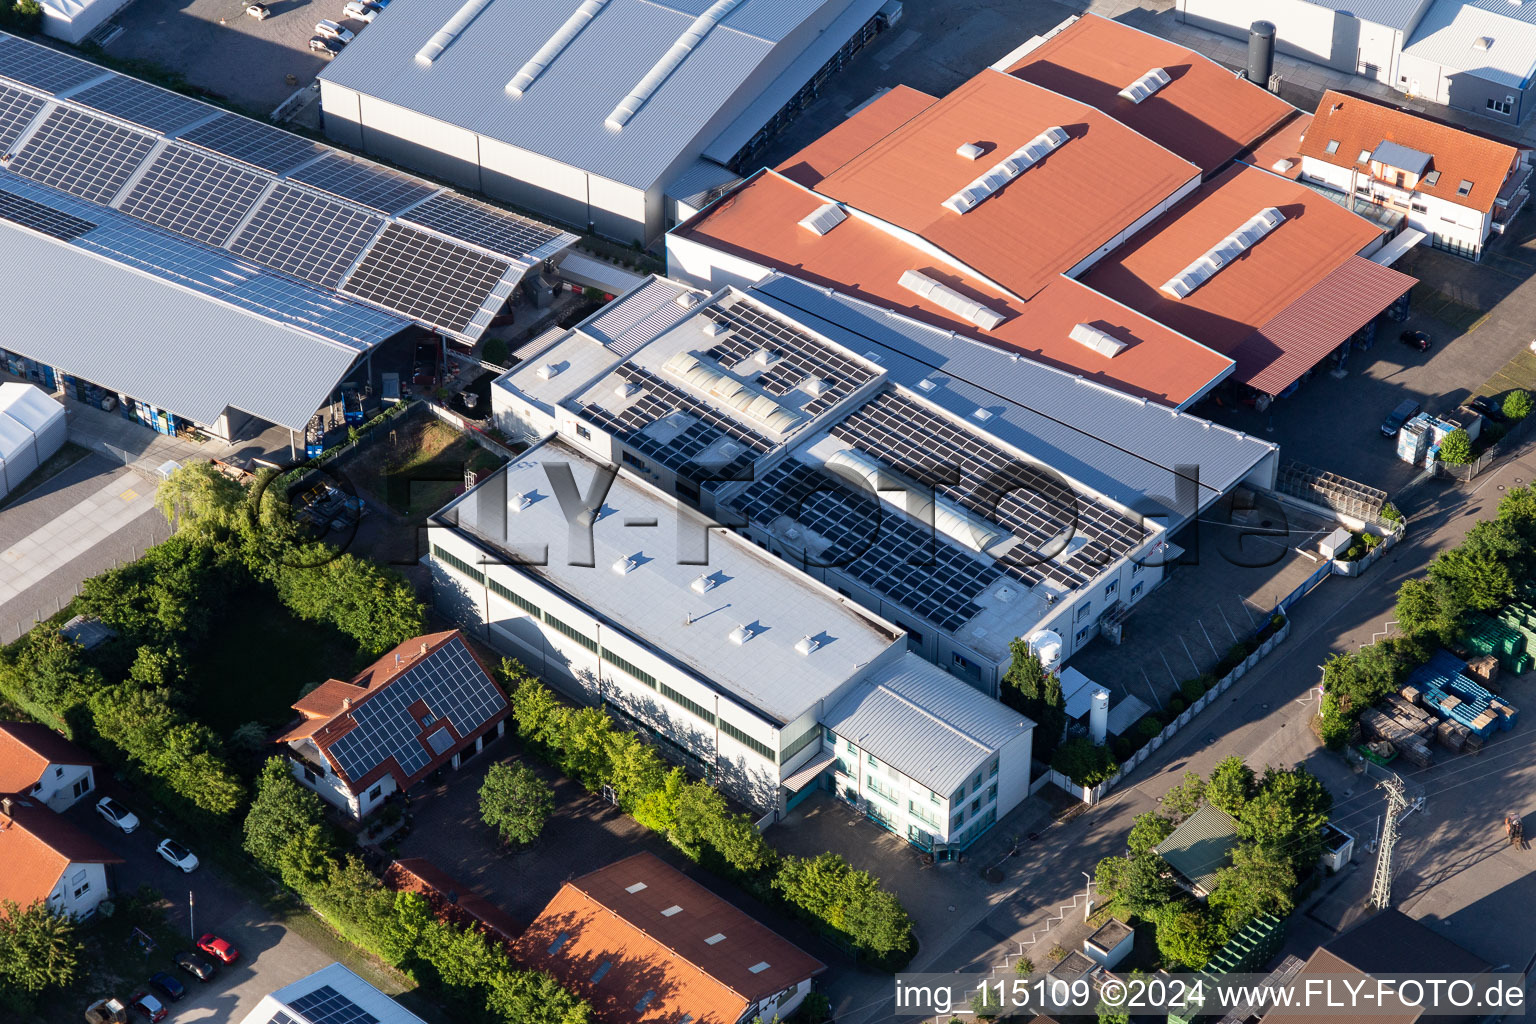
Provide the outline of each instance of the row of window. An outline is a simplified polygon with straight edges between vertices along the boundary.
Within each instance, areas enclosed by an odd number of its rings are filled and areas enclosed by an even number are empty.
[[[963,806],[958,807],[951,819],[951,834],[955,833],[967,819],[976,817],[983,806],[995,804],[998,790],[998,784],[994,783],[989,786],[984,800],[979,796],[972,800],[968,809]],[[992,811],[995,821],[995,806]]]
[[[558,619],[546,611],[543,616],[545,622],[559,632],[576,641],[591,652],[596,653],[600,650],[597,641],[571,626]]]
[[[772,748],[752,737],[722,718],[719,723],[720,729],[735,740],[753,750],[767,760],[777,762],[777,754]]]
[[[654,676],[637,667],[630,662],[605,647],[599,652],[602,659],[652,689],[656,689],[657,681]]]
[[[806,747],[820,739],[821,735],[820,727],[813,725],[799,737],[790,743],[784,752],[782,760],[786,763]]]

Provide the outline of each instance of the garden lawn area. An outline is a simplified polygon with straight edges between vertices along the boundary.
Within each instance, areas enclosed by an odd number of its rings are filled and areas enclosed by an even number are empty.
[[[463,490],[465,469],[483,473],[495,468],[501,461],[445,423],[433,418],[415,418],[399,426],[392,442],[389,429],[378,431],[371,450],[360,461],[358,467],[363,484],[382,498],[391,510],[412,520],[425,519]]]
[[[210,632],[210,640],[192,656],[188,674],[195,684],[192,713],[224,737],[246,722],[254,721],[277,727],[293,716],[290,707],[305,684],[332,678],[350,678],[357,667],[358,645],[329,625],[297,619],[265,588],[251,587],[231,597],[229,613]]]

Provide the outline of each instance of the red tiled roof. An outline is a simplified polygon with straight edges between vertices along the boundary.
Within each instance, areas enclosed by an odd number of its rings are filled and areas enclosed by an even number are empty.
[[[406,858],[393,861],[386,870],[383,881],[395,891],[415,891],[427,897],[435,914],[461,927],[476,924],[482,925],[486,931],[506,942],[512,942],[523,929],[512,917],[495,904],[479,895],[425,858]]]
[[[36,723],[4,721],[0,723],[0,793],[24,793],[37,783],[49,765],[96,765],[100,763],[54,730]]]
[[[1301,185],[1241,163],[1217,176],[1087,272],[1084,283],[1207,345],[1234,357],[1243,343],[1381,235],[1381,229]],[[1280,209],[1286,220],[1185,297],[1177,300],[1159,288],[1250,218],[1269,206]],[[1246,355],[1250,368],[1274,362],[1253,359],[1252,349]],[[1347,333],[1331,339],[1330,348],[1348,339]]]
[[[749,1006],[823,971],[825,966],[744,913],[648,853],[641,853],[565,884],[514,946],[514,956],[527,967],[546,970],[591,1003],[606,1024],[675,1024],[686,1012],[698,1024],[735,1024]],[[642,1009],[635,1009],[648,993],[655,993]]]
[[[5,866],[0,873],[0,902],[13,901],[23,908],[48,897],[61,876],[71,863],[123,863],[123,858],[117,856],[58,815],[31,801],[14,799],[9,816],[0,812],[0,864]]]
[[[935,97],[903,85],[898,85],[833,128],[780,165],[777,170],[786,177],[808,187],[814,187],[828,174],[938,101]]]
[[[1087,13],[1007,68],[1008,73],[1092,106],[1200,167],[1206,174],[1217,170],[1296,111],[1291,105],[1190,49],[1118,22]],[[1117,95],[1120,91],[1155,68],[1162,68],[1173,80],[1138,105]]]
[[[1434,186],[1419,182],[1417,192],[1485,213],[1491,209],[1519,154],[1517,147],[1379,103],[1330,90],[1323,95],[1301,149],[1301,154],[1347,170],[1362,166],[1356,163],[1361,151],[1373,150],[1384,140],[1430,155],[1428,170],[1440,170],[1440,177]],[[1468,196],[1457,195],[1461,180],[1473,182]],[[1336,153],[1327,153],[1330,142],[1337,142]]]
[[[702,214],[675,230],[675,234],[816,284],[823,285],[924,322],[1083,376],[1122,392],[1179,406],[1230,370],[1231,360],[1063,276],[1053,275],[1024,302],[857,217],[850,217],[821,237],[797,224],[826,200],[771,171],[757,175]],[[914,268],[1010,317],[990,331],[898,285],[902,273]],[[1076,323],[1089,323],[1132,344],[1114,358],[1103,356],[1070,339],[1067,334]]]
[[[331,679],[292,705],[304,718],[273,740],[282,743],[309,738],[331,765],[334,773],[353,793],[362,793],[387,774],[393,774],[401,791],[428,775],[493,728],[511,710],[502,693],[503,706],[473,730],[462,736],[451,722],[439,714],[428,727],[417,726],[425,749],[425,734],[446,727],[454,741],[442,754],[434,754],[422,769],[407,777],[391,755],[357,778],[349,778],[330,751],[330,746],[357,726],[353,711],[384,690],[401,674],[454,644],[460,645],[499,694],[502,690],[479,656],[456,629],[417,637],[397,646],[361,672],[349,683]],[[423,714],[427,710],[419,700],[400,713],[409,713],[413,707]]]
[[[1234,354],[1237,365],[1234,376],[1266,394],[1278,394],[1415,285],[1417,279],[1355,255],[1329,274],[1240,344]]]
[[[1026,300],[1125,230],[1200,174],[1196,167],[1097,110],[1001,72],[988,70],[978,74],[825,176],[816,191],[912,232]],[[1062,127],[1071,139],[963,215],[942,206],[943,202],[1050,127]],[[957,148],[968,143],[979,144],[986,152],[975,161],[958,155]]]
[[[1240,156],[1243,161],[1295,181],[1301,173],[1301,144],[1314,116],[1310,113],[1296,111],[1293,117],[1256,145]],[[1289,163],[1289,167],[1276,166],[1283,163]]]

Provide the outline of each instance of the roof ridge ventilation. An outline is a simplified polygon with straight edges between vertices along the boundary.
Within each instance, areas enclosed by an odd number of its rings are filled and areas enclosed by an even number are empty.
[[[1139,104],[1172,81],[1169,75],[1163,67],[1157,67],[1152,69],[1125,88],[1119,91],[1118,95],[1134,104]]]
[[[1008,317],[966,296],[917,270],[910,269],[902,273],[899,283],[902,287],[932,301],[943,308],[956,313],[985,330],[992,330],[1006,321]]]
[[[1073,326],[1069,333],[1070,338],[1107,357],[1112,358],[1128,347],[1128,343],[1112,336],[1102,330],[1087,324],[1080,323]]]
[[[983,175],[944,201],[942,206],[962,215],[973,209],[1032,166],[1053,152],[1071,138],[1060,125],[1049,128],[996,164]]]
[[[818,236],[823,236],[843,221],[847,216],[843,209],[836,203],[829,203],[820,207],[798,222],[799,226],[811,231]]]
[[[1161,286],[1161,291],[1177,299],[1184,298],[1285,221],[1285,215],[1277,208],[1269,206],[1244,222],[1238,229],[1226,236],[1214,246]]]
[[[666,80],[703,41],[714,27],[745,0],[716,0],[713,4],[695,19],[689,27],[622,101],[614,108],[605,121],[607,128],[620,131]]]
[[[446,50],[481,11],[488,7],[492,0],[468,0],[415,54],[415,63],[429,67]]]
[[[609,0],[584,0],[562,25],[520,69],[506,85],[505,90],[508,95],[520,98],[545,69],[568,47],[587,25],[607,4]]]

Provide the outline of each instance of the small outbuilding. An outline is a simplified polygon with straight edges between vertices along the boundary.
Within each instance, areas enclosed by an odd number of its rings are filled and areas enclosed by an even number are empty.
[[[6,495],[61,448],[68,435],[64,408],[34,385],[22,383],[0,383],[0,498]]]
[[[1083,954],[1104,968],[1112,970],[1131,952],[1134,942],[1134,929],[1125,923],[1115,918],[1110,918],[1092,934],[1084,939]]]
[[[1156,848],[1156,852],[1185,879],[1198,897],[1205,898],[1215,889],[1217,871],[1231,863],[1231,851],[1237,840],[1237,823],[1229,814],[1217,807],[1206,803],[1184,821]]]

